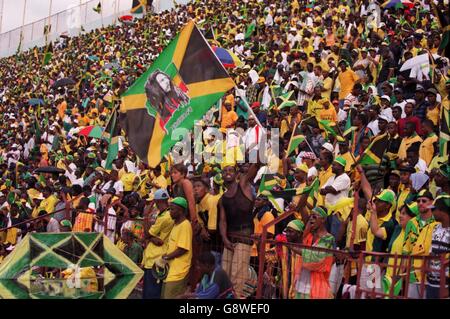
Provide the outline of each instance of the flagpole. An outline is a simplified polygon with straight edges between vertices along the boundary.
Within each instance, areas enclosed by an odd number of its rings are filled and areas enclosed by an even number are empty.
[[[4,0],[0,0],[1,1],[0,8],[0,35],[2,32],[2,26],[3,20],[4,4]]]
[[[262,125],[259,120],[256,116],[254,112],[250,106],[249,107],[248,101],[247,101],[245,96],[240,96],[240,97],[244,102],[251,115],[255,118],[255,120],[257,123],[262,129],[264,133],[265,134],[266,134],[266,130],[265,129]],[[238,88],[236,87],[235,86],[235,91],[238,92]]]
[[[49,7],[48,20],[47,31],[45,35],[45,43],[47,46],[48,39],[48,35],[50,32],[51,19],[52,5],[53,0],[50,0]]]
[[[336,126],[338,130],[340,135],[345,139],[345,138],[341,130],[339,125],[336,122]],[[352,157],[352,158],[354,161],[354,163],[356,163],[356,159],[352,151],[350,150],[349,154],[350,153]],[[349,113],[348,116],[351,116],[351,109],[349,109]]]
[[[18,50],[19,52],[21,49],[21,48],[23,37],[23,31],[25,20],[26,10],[27,0],[24,0],[23,13],[22,19],[22,23],[20,35],[20,38]],[[2,13],[3,15],[3,12]]]
[[[102,27],[104,26],[103,17],[103,0],[100,0],[100,4],[101,8],[100,9],[101,19]]]

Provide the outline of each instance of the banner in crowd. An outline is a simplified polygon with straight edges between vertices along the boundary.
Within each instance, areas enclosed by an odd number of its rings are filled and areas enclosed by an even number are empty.
[[[127,135],[130,145],[142,161],[153,167],[157,166],[161,160],[180,139],[172,138],[174,131],[181,128],[191,130],[195,121],[200,119],[229,89],[233,88],[235,84],[193,21],[190,21],[159,56],[153,64],[122,96],[120,123]]]
[[[126,299],[142,277],[143,271],[130,259],[107,237],[100,233],[28,233],[15,248],[13,252],[4,259],[0,266],[0,299],[57,299],[72,298],[95,299]],[[55,278],[51,272],[52,268],[61,270],[61,276]],[[40,269],[47,269],[44,277],[40,276]]]

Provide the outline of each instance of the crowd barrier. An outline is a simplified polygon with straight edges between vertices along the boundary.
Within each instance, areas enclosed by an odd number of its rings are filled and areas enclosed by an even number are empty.
[[[300,243],[294,243],[268,238],[267,229],[288,217],[292,213],[285,213],[271,223],[264,226],[262,235],[257,236],[253,235],[229,234],[229,240],[235,244],[235,251],[231,254],[225,250],[221,240],[195,245],[194,257],[199,254],[201,250],[211,250],[217,259],[217,263],[222,265],[229,274],[231,278],[238,298],[256,299],[290,299],[315,297],[297,293],[303,289],[311,286],[311,267],[303,267],[301,254],[305,254],[318,256],[323,259],[313,267],[317,273],[322,272],[327,280],[329,287],[319,287],[319,291],[327,290],[331,294],[321,297],[332,299],[367,299],[384,298],[395,299],[426,298],[426,278],[431,273],[430,262],[440,262],[440,276],[439,298],[448,298],[448,288],[446,284],[449,274],[445,273],[445,269],[449,267],[449,261],[444,255],[438,256],[415,256],[359,251],[349,251],[306,246]],[[0,233],[24,223],[31,223],[47,217],[48,215],[31,219],[24,222],[0,229]],[[117,218],[116,233],[120,224],[128,220],[143,220],[139,219],[109,215]],[[68,203],[65,208],[49,214],[54,214],[65,211],[66,216],[70,216],[72,209]],[[142,288],[142,281],[135,289],[132,297],[138,298]],[[415,282],[410,282],[413,277],[420,279]],[[325,281],[321,280],[322,286]]]

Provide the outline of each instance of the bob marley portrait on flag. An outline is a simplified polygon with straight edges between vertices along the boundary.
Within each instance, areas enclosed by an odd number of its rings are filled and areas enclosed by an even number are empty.
[[[165,129],[164,127],[168,120],[178,107],[189,104],[190,99],[186,93],[187,90],[183,90],[174,84],[169,75],[158,69],[149,75],[149,77],[146,83],[145,88],[148,103],[146,104],[147,108],[153,107],[160,116],[160,120],[161,128]],[[148,109],[150,115],[152,115],[152,111]]]
[[[128,90],[121,95],[120,116],[120,126],[125,132],[130,145],[133,150],[140,159],[151,167],[156,167],[180,139],[193,129],[194,123],[202,118],[217,101],[221,99],[226,92],[236,85],[213,50],[193,21],[189,21],[182,29],[170,42],[148,69],[138,78]]]

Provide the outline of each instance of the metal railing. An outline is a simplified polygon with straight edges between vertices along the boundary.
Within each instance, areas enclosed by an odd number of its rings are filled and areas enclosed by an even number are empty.
[[[82,27],[86,32],[116,23],[119,17],[130,13],[132,4],[132,0],[92,0],[70,8],[34,22],[14,29],[4,33],[0,34],[0,57],[4,57],[12,55],[16,53],[20,45],[20,51],[25,51],[36,46],[40,47],[45,45],[45,39],[44,28],[50,24],[51,26],[48,36],[48,41],[54,41],[58,39],[60,35],[65,34],[69,36],[76,36],[82,32]],[[102,9],[100,13],[95,12],[93,9],[97,6],[100,1],[102,5]],[[22,33],[22,42],[21,38]]]
[[[48,41],[55,41],[63,34],[70,36],[77,36],[83,31],[88,32],[95,29],[111,25],[117,23],[119,17],[130,14],[133,0],[92,0],[76,6],[69,7],[68,9],[31,23],[0,34],[0,57],[5,57],[15,54],[18,50],[25,51],[36,46],[41,47],[45,45],[45,37],[44,30],[47,25],[52,25],[48,34]],[[153,0],[153,11],[157,13],[174,8],[174,2],[169,0]],[[100,2],[102,9],[99,14],[93,10]],[[178,0],[176,4],[186,4],[191,0]],[[135,17],[143,17],[139,13]]]

